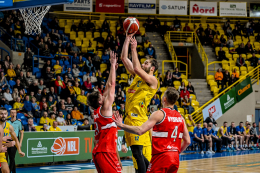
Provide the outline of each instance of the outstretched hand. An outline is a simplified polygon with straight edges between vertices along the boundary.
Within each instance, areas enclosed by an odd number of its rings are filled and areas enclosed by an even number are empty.
[[[130,39],[134,36],[137,31],[135,32],[130,34],[126,33],[126,40],[130,41]]]
[[[119,114],[119,111],[116,111],[115,115],[114,113],[115,119],[112,118],[112,119],[116,124],[118,127],[122,127],[122,123],[123,125],[122,121],[123,121],[122,115]]]
[[[132,37],[130,40],[131,45],[131,49],[137,50],[136,49],[137,47],[137,43],[136,39]]]
[[[110,62],[112,66],[117,67],[117,63],[116,52],[115,54],[112,50],[110,53]]]

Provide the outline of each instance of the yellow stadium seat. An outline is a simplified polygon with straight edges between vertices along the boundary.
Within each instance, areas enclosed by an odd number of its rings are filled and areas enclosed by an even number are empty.
[[[100,63],[100,68],[107,68],[107,64],[102,63],[101,65]]]
[[[59,22],[59,26],[63,28],[65,27],[65,21],[63,22]]]
[[[123,73],[120,75],[121,79],[128,80],[128,75],[124,73]]]
[[[241,72],[240,76],[244,76],[248,73],[245,71],[241,71]]]
[[[223,47],[222,50],[224,51],[228,51],[230,50],[226,47]]]
[[[70,38],[71,40],[75,40],[76,38],[76,32],[71,32],[70,34]]]
[[[191,43],[192,42],[192,38],[190,37],[188,37],[186,41],[187,43]]]
[[[196,100],[196,95],[192,94],[190,94],[190,98],[193,100]]]
[[[241,73],[243,71],[247,71],[247,68],[245,66],[243,66],[241,67],[240,68]]]
[[[137,53],[139,54],[138,55],[141,57],[142,57],[146,54],[145,53],[141,51]]]
[[[82,43],[82,41],[80,40],[76,40],[76,46],[77,46],[81,47]]]
[[[247,68],[248,72],[252,71],[254,68],[255,67],[249,66]]]
[[[106,41],[108,34],[107,32],[102,32],[102,36]]]
[[[209,75],[208,74],[207,79],[208,84],[210,80],[213,80],[214,82],[214,76],[213,75]]]
[[[199,106],[199,102],[195,100],[192,100],[191,102],[191,106],[194,107],[195,106]]]
[[[182,73],[181,74],[181,79],[187,79],[187,76]]]
[[[97,54],[100,58],[101,57],[103,53],[101,52],[103,51],[98,51]]]
[[[119,84],[123,83],[127,83],[129,81],[125,80],[119,80]]]
[[[237,35],[235,36],[235,40],[241,40],[242,39],[241,36]]]
[[[107,68],[100,68],[100,72],[103,73],[106,69]]]
[[[71,27],[67,25],[65,27],[65,31],[63,31],[67,34],[69,34],[71,30]]]
[[[248,59],[252,57],[252,54],[247,54],[246,59]]]
[[[226,56],[228,59],[232,59],[232,54],[226,54]]]
[[[83,53],[87,53],[87,49],[88,50],[86,47],[82,47],[81,50]]]
[[[166,87],[161,87],[160,89],[163,94],[167,89]]]
[[[185,113],[184,109],[182,108],[178,108],[178,112],[182,115],[186,114]]]
[[[239,55],[237,54],[233,54],[233,59],[235,59],[239,58]]]
[[[214,85],[210,88],[211,92],[214,92],[214,89],[217,88],[217,82],[216,85]]]
[[[239,67],[238,66],[234,66],[232,69],[233,72],[235,68],[238,72],[239,71]]]
[[[180,81],[175,81],[173,82],[174,86],[180,86],[181,85]],[[177,89],[178,89],[178,88],[177,87]]]
[[[96,38],[100,37],[100,33],[98,32],[94,32],[94,38]]]
[[[217,56],[218,56],[218,52],[220,49],[220,47],[216,47],[215,50]]]
[[[181,81],[185,83],[183,84],[186,86],[188,86],[189,82],[185,79]]]
[[[141,64],[142,64],[148,59],[144,58],[143,58],[140,60]]]
[[[214,98],[217,94],[218,96],[219,90],[216,86],[216,88],[214,88],[213,92],[214,96]]]
[[[83,31],[79,31],[78,33],[78,37],[82,39],[85,37],[84,34],[84,32]]]

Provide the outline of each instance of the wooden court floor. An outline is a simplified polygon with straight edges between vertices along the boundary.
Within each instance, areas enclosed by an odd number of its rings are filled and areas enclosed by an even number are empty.
[[[222,157],[210,158],[208,155],[209,158],[181,161],[180,163],[180,167],[178,173],[218,173],[222,172],[229,173],[260,173],[260,153],[255,154],[238,155]],[[65,173],[97,173],[97,171],[93,169],[91,170],[74,171],[66,172],[62,172]],[[133,166],[126,166],[128,167],[124,167],[122,173],[134,173],[134,169]]]

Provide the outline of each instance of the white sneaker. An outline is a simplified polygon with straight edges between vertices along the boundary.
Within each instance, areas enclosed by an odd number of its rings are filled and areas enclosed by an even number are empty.
[[[215,154],[215,152],[213,151],[210,152],[213,154]]]
[[[201,154],[204,154],[204,151],[201,151]]]
[[[236,150],[239,151],[241,150],[237,147]]]
[[[212,152],[208,150],[207,152],[206,150],[206,154],[212,154]]]

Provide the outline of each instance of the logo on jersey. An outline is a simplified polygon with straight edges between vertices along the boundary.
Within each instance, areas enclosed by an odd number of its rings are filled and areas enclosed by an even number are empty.
[[[173,146],[168,145],[167,148],[167,149],[171,151],[175,151],[179,149]]]
[[[131,116],[134,117],[138,117],[138,114],[131,113]]]
[[[139,141],[139,136],[135,136],[135,141]]]
[[[142,107],[143,109],[144,103],[144,102],[140,102],[139,104],[141,108]]]
[[[140,85],[142,82],[143,81],[138,81],[137,83],[137,87],[140,87]]]
[[[169,117],[168,115],[168,121],[171,122],[182,122],[183,120],[183,118],[181,117]]]
[[[51,148],[51,152],[56,154],[57,155],[78,155],[79,153],[79,138],[77,137],[65,138],[59,137],[57,138],[56,138]]]
[[[128,88],[128,93],[135,93],[136,91],[137,90],[129,89]]]

